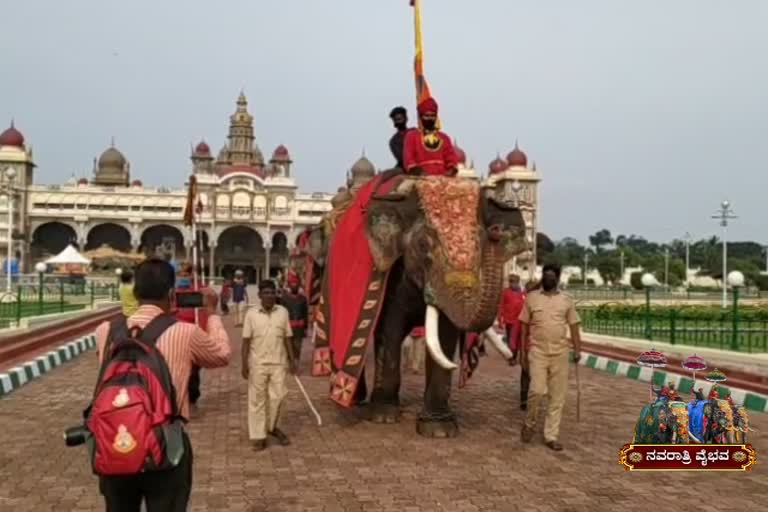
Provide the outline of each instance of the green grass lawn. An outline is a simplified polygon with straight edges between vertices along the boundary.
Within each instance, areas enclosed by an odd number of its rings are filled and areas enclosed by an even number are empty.
[[[23,318],[42,315],[81,310],[88,306],[88,303],[73,303],[65,301],[63,304],[59,299],[55,301],[45,301],[41,304],[36,301],[31,302],[29,301],[4,303],[0,303],[0,328],[7,328],[11,322],[15,321],[19,318]]]

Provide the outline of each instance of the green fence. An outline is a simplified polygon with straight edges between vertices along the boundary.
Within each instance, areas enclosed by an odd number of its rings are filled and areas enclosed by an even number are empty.
[[[569,286],[565,291],[577,301],[623,301],[630,300],[645,301],[645,291],[628,288],[592,287],[585,288],[578,286]],[[658,288],[651,291],[651,299],[655,301],[709,301],[716,302],[722,299],[722,291],[701,291],[667,290]],[[761,292],[757,289],[741,290],[740,299],[768,299],[768,292]],[[731,294],[729,291],[729,301]]]
[[[654,308],[647,313],[639,311],[608,311],[597,308],[584,308],[579,311],[581,316],[583,329],[587,332],[612,336],[645,339],[678,344],[747,352],[768,352],[768,320],[751,315],[747,315],[743,318],[732,309],[719,311],[704,319],[699,315],[689,315],[685,309],[671,308]]]
[[[71,284],[62,282],[57,284],[29,285],[18,285],[13,292],[0,294],[0,328],[6,328],[14,321],[17,325],[22,318],[57,313],[80,310],[93,305],[98,300],[118,300],[118,287],[114,284],[81,283],[77,284]]]

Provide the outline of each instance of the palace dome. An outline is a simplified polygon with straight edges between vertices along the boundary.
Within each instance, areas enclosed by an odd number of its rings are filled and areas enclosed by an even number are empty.
[[[281,144],[274,150],[272,157],[273,160],[282,161],[286,161],[290,159],[290,155],[287,147]]]
[[[88,183],[88,179],[86,178],[80,178],[77,182],[78,185],[87,185]]]
[[[131,182],[131,186],[134,187],[143,187],[143,183],[141,180],[137,179],[136,179]]]
[[[10,127],[1,133],[0,134],[0,146],[10,146],[14,147],[23,148],[25,139],[22,133],[15,128],[13,121],[12,120]]]
[[[519,149],[517,142],[514,148],[507,156],[507,162],[510,167],[527,167],[527,155],[523,151]]]
[[[195,148],[195,154],[198,155],[210,155],[210,148],[208,144],[204,141],[200,141]]]
[[[376,173],[376,169],[372,162],[363,155],[351,168],[351,172],[353,176],[368,176],[373,177]]]
[[[122,169],[126,163],[126,159],[122,153],[114,147],[110,147],[102,153],[98,161],[98,165],[99,169],[112,168]]]
[[[499,157],[498,157],[489,164],[489,170],[491,174],[501,173],[508,169],[509,166],[507,162]]]

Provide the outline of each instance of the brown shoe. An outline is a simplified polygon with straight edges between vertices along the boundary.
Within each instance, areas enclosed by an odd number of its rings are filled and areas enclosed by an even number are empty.
[[[280,445],[285,446],[287,446],[291,444],[289,438],[282,431],[277,428],[276,428],[271,432],[269,434],[277,439]]]
[[[267,443],[266,439],[264,439],[260,440],[252,441],[252,449],[257,452],[265,450],[267,447]]]
[[[534,430],[528,428],[524,426],[521,433],[521,439],[523,443],[530,443],[532,440],[534,436]]]
[[[545,443],[547,447],[553,450],[554,451],[562,451],[564,446],[557,441],[549,441]]]

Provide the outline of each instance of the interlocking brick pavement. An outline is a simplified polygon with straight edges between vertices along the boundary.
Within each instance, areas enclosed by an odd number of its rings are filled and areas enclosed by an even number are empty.
[[[266,452],[254,453],[248,449],[245,408],[246,385],[239,375],[239,355],[228,369],[203,372],[203,396],[199,413],[190,424],[195,460],[192,511],[272,512],[285,511],[349,512],[426,511],[646,511],[665,504],[682,511],[711,507],[746,510],[768,502],[764,456],[768,451],[768,416],[755,413],[750,417],[757,431],[750,440],[758,450],[758,465],[749,473],[627,473],[617,463],[618,450],[629,441],[634,422],[648,394],[645,384],[582,368],[582,424],[575,423],[575,387],[570,393],[561,437],[567,449],[559,454],[547,450],[539,436],[533,444],[523,446],[518,438],[523,419],[517,403],[519,369],[511,369],[495,355],[481,359],[481,367],[466,389],[454,390],[453,399],[462,430],[458,439],[426,440],[415,433],[415,420],[420,404],[422,377],[408,374],[403,385],[403,419],[398,425],[379,425],[364,421],[360,411],[341,411],[327,399],[328,381],[304,376],[302,380],[324,419],[319,429],[294,383],[289,382],[290,391],[282,425],[294,443],[288,447],[271,446]],[[0,511],[31,512],[85,512],[103,510],[95,479],[90,473],[83,448],[65,448],[60,433],[77,422],[95,381],[95,354],[89,353],[0,400]],[[304,370],[308,366],[309,348],[305,346]],[[234,353],[239,354],[239,342],[234,339]]]

